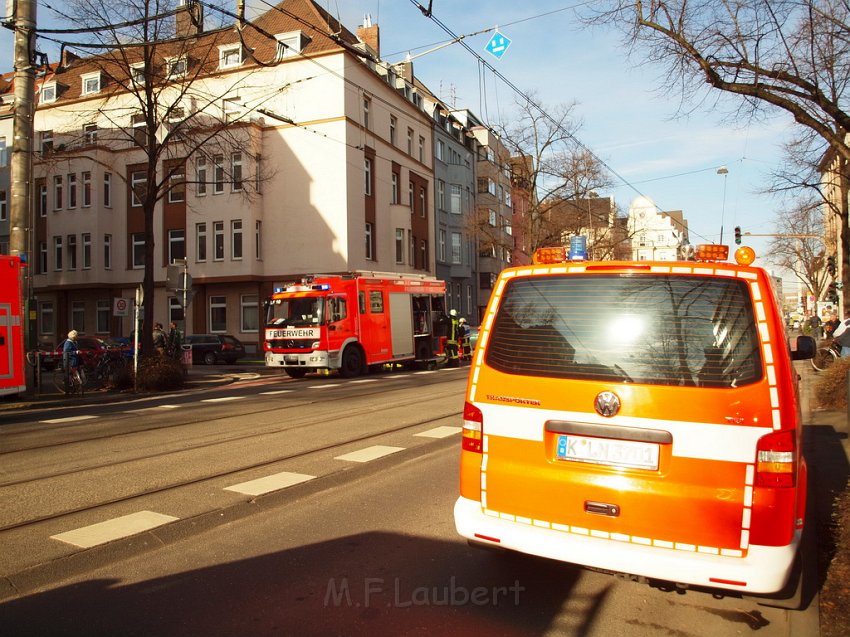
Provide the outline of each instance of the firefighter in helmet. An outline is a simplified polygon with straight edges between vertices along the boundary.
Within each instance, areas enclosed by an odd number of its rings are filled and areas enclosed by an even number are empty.
[[[460,333],[460,324],[456,309],[450,309],[449,316],[450,320],[446,344],[446,349],[448,360],[447,367],[459,367],[459,353],[458,349]]]
[[[459,356],[461,361],[471,359],[470,336],[470,328],[465,318],[461,317],[459,320]]]

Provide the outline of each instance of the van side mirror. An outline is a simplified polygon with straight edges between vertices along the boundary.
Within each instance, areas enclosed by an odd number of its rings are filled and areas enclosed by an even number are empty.
[[[803,360],[812,359],[815,355],[817,348],[816,340],[813,337],[805,335],[799,335],[796,340],[796,350],[791,350],[791,360]]]

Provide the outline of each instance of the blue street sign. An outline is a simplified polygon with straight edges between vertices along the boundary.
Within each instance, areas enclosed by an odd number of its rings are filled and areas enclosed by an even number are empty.
[[[502,57],[511,43],[510,39],[504,35],[496,31],[486,45],[485,50],[498,59]]]

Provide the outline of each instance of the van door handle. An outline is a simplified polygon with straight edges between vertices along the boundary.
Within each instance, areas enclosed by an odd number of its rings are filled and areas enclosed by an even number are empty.
[[[585,512],[600,515],[604,515],[612,517],[618,517],[620,513],[620,509],[619,505],[599,502],[585,501],[584,506]]]

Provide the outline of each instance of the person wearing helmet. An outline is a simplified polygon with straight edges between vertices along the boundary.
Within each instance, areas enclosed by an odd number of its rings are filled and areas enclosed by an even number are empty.
[[[471,359],[470,336],[470,328],[465,318],[461,317],[458,322],[459,324],[459,357],[461,361]]]
[[[450,322],[446,342],[446,351],[448,359],[447,367],[460,367],[458,347],[460,331],[460,325],[456,309],[451,309],[449,313]]]

